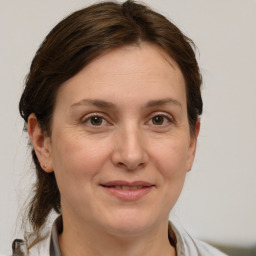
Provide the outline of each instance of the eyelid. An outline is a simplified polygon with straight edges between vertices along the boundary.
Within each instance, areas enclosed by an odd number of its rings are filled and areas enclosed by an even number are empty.
[[[149,120],[148,122],[152,121],[153,118],[157,116],[161,116],[165,118],[170,122],[168,123],[174,123],[175,121],[174,117],[170,113],[164,112],[163,112],[157,111],[159,112],[155,112],[149,115]],[[163,124],[162,126],[164,126]]]
[[[101,112],[93,112],[85,115],[81,118],[81,122],[84,123],[85,123],[92,117],[93,117],[97,116],[102,118],[106,123],[110,124],[112,122],[110,122],[108,117],[106,117],[106,114]],[[147,123],[153,120],[151,119],[157,116],[161,116],[167,119],[170,123],[174,123],[175,121],[175,120],[172,114],[165,112],[158,111],[150,114],[147,119],[148,120]]]
[[[110,123],[107,119],[105,114],[101,112],[93,112],[85,115],[81,118],[81,122],[84,123],[88,122],[90,119],[91,118],[96,116],[101,118],[108,124]],[[99,127],[103,126],[104,125],[100,125]],[[98,126],[94,126],[92,127],[96,127]],[[91,124],[90,126],[92,126]]]

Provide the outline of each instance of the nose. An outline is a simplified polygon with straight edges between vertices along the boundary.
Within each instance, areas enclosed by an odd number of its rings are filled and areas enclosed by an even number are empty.
[[[143,167],[147,164],[149,158],[147,152],[143,134],[138,127],[129,127],[131,128],[122,129],[116,134],[114,150],[113,149],[112,160],[114,165],[127,170],[136,170]]]

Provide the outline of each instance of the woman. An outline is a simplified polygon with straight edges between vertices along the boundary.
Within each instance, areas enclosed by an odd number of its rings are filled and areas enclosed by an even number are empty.
[[[168,221],[169,213],[175,204],[181,192],[186,174],[192,167],[200,125],[200,116],[202,112],[202,102],[200,90],[201,77],[193,49],[193,43],[175,26],[164,17],[141,4],[128,1],[122,4],[111,2],[100,3],[81,10],[74,13],[62,21],[50,32],[36,54],[31,66],[19,107],[32,143],[32,154],[36,169],[37,179],[35,186],[35,193],[31,201],[27,217],[34,231],[25,237],[25,241],[15,240],[13,244],[13,255],[125,255],[159,255],[163,256],[180,255],[225,255],[208,245],[192,238],[181,228]],[[47,218],[53,209],[60,215],[54,222],[51,233],[44,233]]]

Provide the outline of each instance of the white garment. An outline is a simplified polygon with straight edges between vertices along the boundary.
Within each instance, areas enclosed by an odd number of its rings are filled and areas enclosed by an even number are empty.
[[[220,251],[204,242],[197,239],[193,238],[181,227],[176,224],[171,223],[172,229],[174,231],[177,241],[176,248],[177,252],[177,256],[228,256]]]
[[[172,230],[175,234],[177,242],[176,247],[177,252],[177,256],[228,256],[211,246],[199,240],[192,238],[183,228],[176,224],[171,223]],[[30,250],[28,255],[23,256],[61,256],[58,243],[57,235],[57,231],[56,220],[53,226],[51,236],[50,232],[46,239],[41,242],[35,246]]]

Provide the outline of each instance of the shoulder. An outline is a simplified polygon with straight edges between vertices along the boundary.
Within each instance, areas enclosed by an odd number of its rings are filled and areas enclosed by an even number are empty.
[[[49,232],[44,238],[43,240],[38,243],[29,250],[28,256],[50,256],[50,247],[51,235]]]
[[[34,245],[29,249],[27,248],[26,243],[22,240],[18,239],[14,240],[12,247],[13,252],[13,256],[44,256],[57,255],[61,255],[58,243],[58,234],[62,229],[62,217],[58,216],[53,223],[50,229],[46,229],[46,231],[42,235],[42,239]]]
[[[175,234],[177,242],[177,244],[176,244],[178,256],[183,256],[187,255],[194,256],[228,256],[215,248],[204,242],[194,238],[185,231],[180,225],[176,224],[170,223],[171,227]]]
[[[15,239],[13,242],[12,247],[13,252],[12,256],[49,256],[50,248],[50,244],[51,236],[49,232],[48,234],[46,234],[42,240],[36,244],[30,249],[27,248],[26,244],[23,240],[19,239]]]

